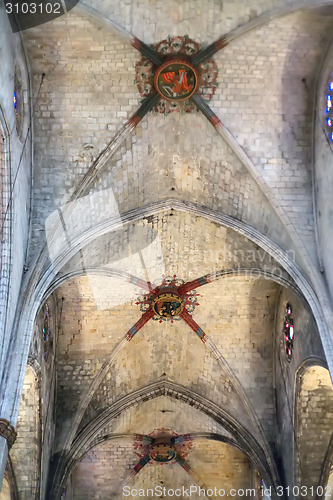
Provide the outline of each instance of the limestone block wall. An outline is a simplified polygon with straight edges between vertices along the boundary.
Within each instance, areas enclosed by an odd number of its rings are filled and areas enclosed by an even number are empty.
[[[48,216],[66,203],[92,162],[115,133],[137,109],[140,103],[140,97],[134,81],[136,63],[141,55],[130,47],[116,34],[81,14],[79,7],[60,19],[32,30],[24,35],[31,59],[34,75],[34,96],[38,93],[42,72],[46,73],[35,109],[35,157],[33,242],[32,256],[45,241],[45,222]],[[109,189],[114,193],[118,208],[122,212],[171,197],[200,204],[242,220],[257,228],[287,250],[295,250],[281,222],[254,180],[232,151],[200,113],[181,116],[175,113],[168,116],[150,113],[124,143],[91,187],[95,192]],[[271,62],[268,56],[269,48],[261,55],[260,68],[252,67],[253,77],[246,76],[240,63],[238,73],[233,65],[234,59],[246,57],[238,47],[244,43],[240,40],[233,50],[231,45],[217,57],[220,85],[212,102],[213,108],[244,147],[254,163],[264,164],[272,178],[271,186],[289,211],[301,231],[313,240],[311,215],[311,192],[307,161],[300,144],[290,144],[290,162],[282,165],[288,176],[281,183],[277,178],[277,171],[281,173],[281,159],[275,150],[273,157],[270,150],[274,135],[274,149],[279,149],[283,130],[277,134],[273,127],[267,136],[267,125],[274,122],[258,118],[258,102],[265,91],[270,100],[268,81]],[[259,35],[255,29],[248,42],[253,51],[263,51],[262,37],[270,35],[269,43],[272,51],[283,31],[286,46],[280,60],[276,61],[276,80],[280,82],[283,57],[290,54],[289,38],[298,19],[291,17],[289,23],[277,22],[273,27],[269,26]],[[193,37],[199,40],[205,36],[200,25],[217,18],[218,2],[210,2],[211,6],[199,15],[200,10],[195,12],[197,35]],[[267,144],[267,150],[251,151],[250,144],[246,144],[241,136],[260,124],[262,133],[256,133],[249,142]],[[322,20],[320,16],[308,25],[305,19],[303,28],[311,30],[312,38],[320,47],[319,26]],[[271,99],[268,110],[277,114],[276,120],[282,130],[285,126],[280,119],[284,111]],[[98,6],[115,15],[116,7],[105,2]],[[182,31],[187,26],[170,17],[169,22]],[[182,20],[190,7],[187,3],[177,14]],[[154,41],[160,41],[161,33],[155,25]],[[129,6],[125,6],[116,14],[127,16]],[[129,18],[134,15],[142,16],[134,6]],[[232,7],[225,5],[221,21],[227,13]],[[103,72],[97,83],[95,77],[101,67]],[[315,65],[318,48],[311,53]],[[299,222],[300,212],[304,213],[301,229]],[[294,146],[300,149],[294,158]],[[302,102],[302,95],[297,95],[297,99]],[[245,96],[250,99],[245,107]],[[247,80],[242,87],[242,78]],[[268,6],[263,2],[262,9]]]
[[[10,453],[16,478],[20,499],[25,500],[30,500],[38,495],[40,476],[40,468],[39,464],[40,456],[40,417],[39,412],[40,406],[38,380],[35,371],[28,365],[24,382],[22,395],[17,426],[18,437]]]
[[[120,126],[136,109],[138,101],[134,70],[137,52],[117,36],[101,27],[73,9],[72,13],[52,22],[30,30],[23,35],[32,61],[34,98],[37,95],[43,72],[45,76],[39,97],[35,104],[35,114],[34,159],[36,167],[34,182],[34,219],[32,227],[33,244],[31,250],[33,254],[44,243],[45,219],[56,209],[66,203],[93,159],[104,147]],[[101,72],[101,76],[96,79],[96,75]]]
[[[273,9],[282,10],[288,2],[284,0],[258,0],[242,1],[235,3],[231,1],[208,0],[201,4],[196,4],[194,9],[192,0],[184,0],[181,4],[175,1],[166,3],[161,0],[152,1],[148,0],[124,1],[120,10],[117,0],[105,0],[98,5],[98,11],[115,21],[148,44],[155,42],[156,34],[162,39],[169,35],[173,36],[187,34],[192,38],[196,38],[205,45],[213,42],[219,37],[240,25],[245,23],[264,13]],[[95,0],[84,0],[84,4],[96,8]],[[311,0],[303,0],[300,5],[311,5]],[[161,27],[161,19],[163,19],[163,24]]]
[[[163,465],[152,462],[142,469],[136,477],[130,479],[130,472],[139,459],[133,451],[133,443],[130,438],[125,440],[113,439],[107,441],[94,447],[84,455],[73,471],[67,490],[65,498],[73,498],[69,495],[70,490],[75,500],[96,499],[107,500],[112,494],[112,498],[122,498],[122,486],[127,485],[129,489],[146,489],[165,486],[173,489],[198,485],[207,489],[212,488],[223,489],[228,493],[233,489],[250,489],[254,487],[252,480],[253,478],[252,467],[247,457],[240,451],[224,443],[202,439],[195,441],[192,448],[186,458],[191,468],[191,475],[187,474],[178,463],[172,463]],[[152,493],[148,493],[148,498],[157,498]],[[186,494],[181,496],[178,498],[186,498]],[[199,498],[199,495],[193,497]]]
[[[212,101],[212,107],[225,124],[235,136],[269,186],[305,244],[310,254],[314,257],[311,154],[312,108],[316,72],[330,37],[332,18],[321,11],[302,11],[271,21],[259,28],[253,30],[231,43],[216,56],[221,76],[221,82]],[[246,54],[242,48],[246,45]]]
[[[248,276],[239,275],[227,277],[200,288],[199,306],[194,313],[194,318],[214,342],[241,384],[258,417],[268,440],[274,442],[273,354],[274,307],[279,287],[270,280],[260,279],[251,274],[252,267],[279,270],[265,253],[261,254],[255,246],[236,233],[186,214],[175,212],[156,216],[145,228],[152,224],[160,238],[162,258],[148,274],[161,283],[162,274],[176,275],[186,281],[210,272],[226,269],[248,268]],[[101,366],[109,357],[120,340],[141,315],[140,309],[136,303],[140,289],[114,278],[94,276],[102,293],[95,293],[90,275],[65,282],[57,291],[58,301],[64,296],[62,322],[59,332],[58,353],[58,442],[70,426],[76,410]],[[147,324],[115,359],[97,391],[81,426],[122,395],[144,386],[165,373],[167,378],[186,385],[216,401],[223,399],[225,408],[229,408],[233,389],[225,381],[228,377],[189,327],[181,320],[172,325],[153,322]],[[102,264],[105,257],[119,256],[123,259],[128,236],[127,231],[95,242],[89,248],[90,265]],[[144,271],[131,270],[127,261],[126,270],[145,279]],[[120,260],[111,262],[111,268],[122,269]],[[72,263],[74,270],[79,263],[74,259]],[[182,364],[183,359],[188,360],[188,367]],[[147,231],[148,243],[151,233]],[[235,402],[230,414],[235,411]]]
[[[320,483],[321,475],[332,436],[333,420],[333,388],[330,376],[327,369],[319,366],[309,366],[302,375],[299,382],[298,390],[296,395],[297,399],[296,416],[295,420],[297,436],[297,468],[299,484],[316,488]],[[309,493],[308,497],[309,499],[313,496]]]

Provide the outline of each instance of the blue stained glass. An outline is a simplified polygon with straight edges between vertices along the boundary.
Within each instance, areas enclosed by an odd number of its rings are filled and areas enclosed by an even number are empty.
[[[333,81],[329,83],[329,90],[333,90]]]
[[[330,118],[328,118],[327,121],[328,126],[331,127],[332,125],[332,119]]]
[[[17,105],[17,101],[16,92],[14,92],[13,103],[14,101],[14,107],[16,110]]]

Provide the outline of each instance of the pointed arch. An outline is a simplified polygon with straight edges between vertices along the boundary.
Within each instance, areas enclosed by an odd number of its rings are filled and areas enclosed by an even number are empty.
[[[302,363],[296,374],[294,413],[294,423],[296,434],[296,440],[294,453],[295,473],[295,484],[312,487],[322,486],[323,479],[328,480],[323,475],[332,441],[333,431],[333,387],[328,369],[323,362],[316,358],[309,358]]]

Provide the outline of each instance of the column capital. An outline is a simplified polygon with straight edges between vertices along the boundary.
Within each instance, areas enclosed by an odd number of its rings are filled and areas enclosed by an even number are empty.
[[[8,420],[1,418],[0,419],[0,436],[4,437],[7,441],[7,445],[9,450],[13,445],[16,439],[17,435],[17,433],[14,427],[15,426],[12,426]]]

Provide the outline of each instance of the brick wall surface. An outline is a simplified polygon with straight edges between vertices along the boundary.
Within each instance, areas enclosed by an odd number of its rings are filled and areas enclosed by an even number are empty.
[[[78,500],[93,499],[97,498],[106,500],[115,495],[120,485],[128,476],[131,470],[139,460],[134,451],[132,441],[125,442],[122,440],[112,440],[105,443],[98,445],[86,454],[77,466],[73,473],[72,484],[72,488],[74,492],[73,499]]]

